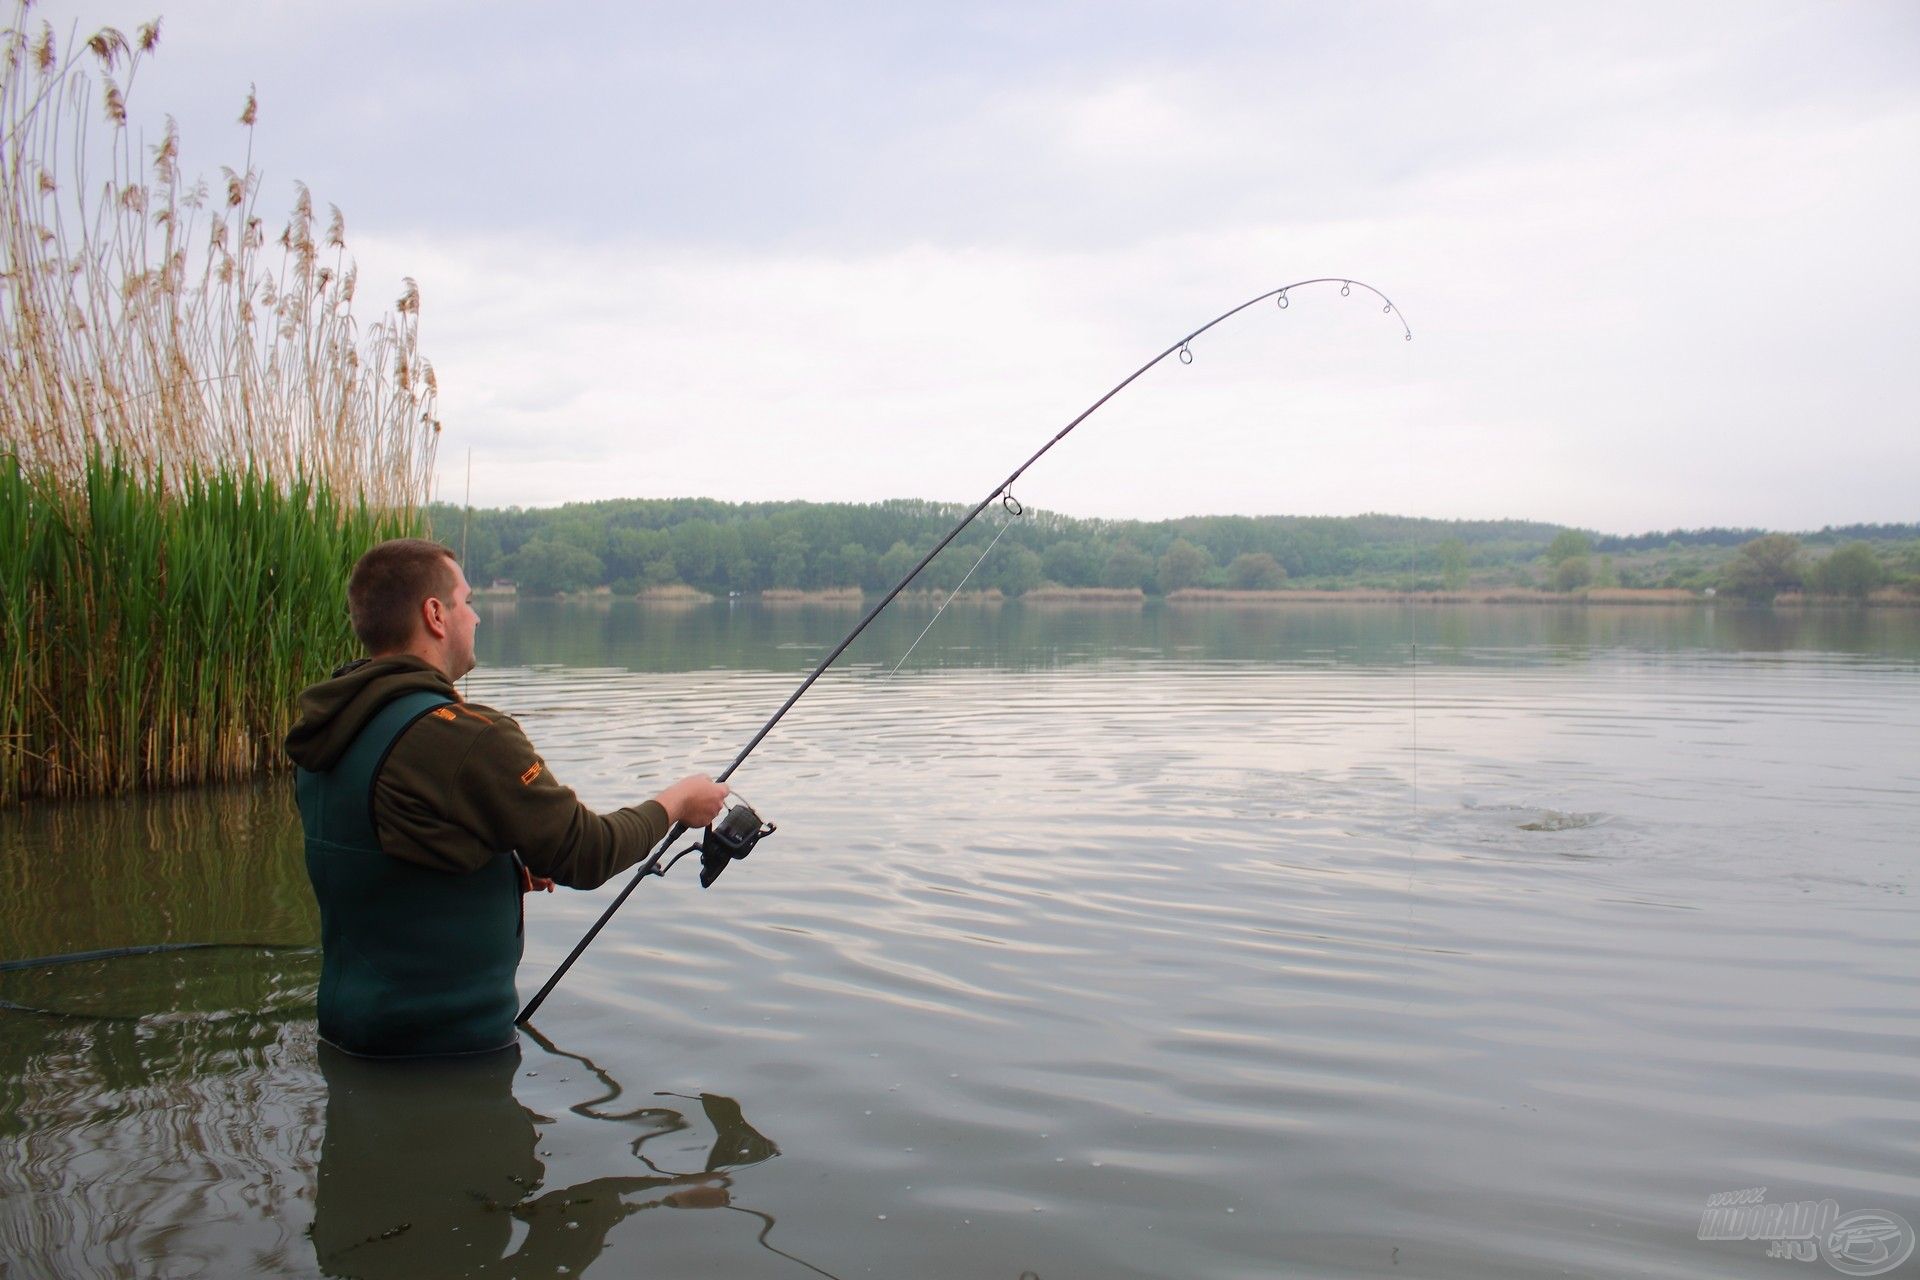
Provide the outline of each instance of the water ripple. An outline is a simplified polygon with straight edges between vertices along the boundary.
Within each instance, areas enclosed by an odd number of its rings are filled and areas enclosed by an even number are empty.
[[[766,1241],[837,1275],[1418,1275],[1745,1275],[1765,1251],[1692,1238],[1707,1195],[1748,1186],[1916,1216],[1920,1024],[1907,997],[1920,965],[1910,897],[1920,788],[1907,765],[1920,732],[1920,643],[1884,653],[1724,647],[1730,622],[1596,613],[1568,640],[1557,612],[1423,612],[1422,667],[1411,677],[1402,611],[1302,613],[1228,626],[1149,615],[1059,621],[1046,644],[1009,608],[887,680],[878,646],[816,687],[735,779],[781,831],[709,892],[683,871],[644,886],[539,1016],[558,1051],[528,1043],[503,1117],[528,1149],[485,1158],[559,1197],[497,1186],[437,1223],[459,1247],[561,1264],[572,1236],[601,1273],[794,1271],[759,1243],[760,1218],[636,1209],[735,1205],[778,1218]],[[310,1025],[247,1017],[298,977],[127,980],[0,974],[0,998],[146,1009],[129,1025],[8,1023],[0,1169],[0,1253],[118,1274],[314,1273],[306,1239],[328,1092],[315,1067]],[[626,640],[558,662],[569,633],[535,610],[482,628],[503,650],[469,680],[469,696],[517,714],[557,775],[599,806],[636,802],[679,773],[723,765],[832,638],[825,623],[735,611],[760,646],[738,661]],[[544,977],[616,889],[529,902],[527,979]],[[76,845],[71,823],[10,832],[27,855]],[[216,886],[235,842],[223,834],[186,880]],[[101,890],[38,882],[18,889],[67,903]],[[719,617],[674,624],[726,641]],[[402,1258],[390,1240],[353,1256]]]

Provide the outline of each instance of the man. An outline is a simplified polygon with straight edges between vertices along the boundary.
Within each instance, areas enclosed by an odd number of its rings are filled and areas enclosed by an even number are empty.
[[[352,626],[369,654],[300,694],[300,718],[286,739],[305,831],[307,868],[321,912],[323,959],[318,1008],[320,1036],[341,1049],[368,1056],[411,1056],[488,1051],[512,1045],[518,1001],[513,979],[523,945],[523,892],[555,883],[588,890],[643,859],[675,822],[698,828],[713,821],[729,788],[697,774],[682,779],[649,801],[605,815],[592,812],[552,775],[515,722],[493,709],[464,702],[452,682],[474,667],[472,593],[451,551],[438,543],[406,538],[376,545],[357,562],[347,587]]]

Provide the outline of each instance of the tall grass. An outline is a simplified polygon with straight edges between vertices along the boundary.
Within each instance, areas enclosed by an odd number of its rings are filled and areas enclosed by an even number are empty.
[[[275,765],[296,690],[351,652],[343,579],[355,556],[379,538],[417,531],[437,437],[434,372],[417,350],[418,292],[410,280],[390,313],[362,330],[351,311],[357,280],[337,208],[317,240],[311,196],[300,187],[285,227],[271,243],[255,204],[261,182],[252,162],[253,97],[242,108],[249,159],[214,188],[181,178],[178,137],[170,120],[153,146],[134,137],[125,103],[142,61],[158,45],[157,23],[129,39],[114,29],[63,42],[20,3],[0,39],[0,187],[0,590],[0,801],[229,779]]]

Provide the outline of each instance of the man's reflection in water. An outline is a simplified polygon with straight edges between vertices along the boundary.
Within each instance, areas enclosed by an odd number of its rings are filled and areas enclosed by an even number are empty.
[[[357,1278],[581,1274],[599,1256],[612,1229],[632,1214],[655,1207],[731,1208],[731,1172],[776,1157],[778,1146],[747,1124],[737,1101],[708,1093],[696,1099],[716,1136],[702,1171],[678,1172],[658,1168],[643,1149],[649,1141],[691,1127],[682,1112],[658,1106],[611,1114],[602,1108],[620,1094],[620,1086],[591,1062],[570,1053],[609,1087],[606,1096],[571,1109],[590,1118],[622,1121],[643,1131],[631,1146],[646,1175],[597,1178],[566,1188],[544,1189],[535,1114],[516,1101],[511,1088],[522,1059],[518,1047],[477,1057],[408,1063],[360,1060],[321,1044],[320,1061],[328,1092],[312,1237],[317,1262],[324,1275]],[[772,1218],[744,1209],[767,1225],[759,1233],[764,1247]]]

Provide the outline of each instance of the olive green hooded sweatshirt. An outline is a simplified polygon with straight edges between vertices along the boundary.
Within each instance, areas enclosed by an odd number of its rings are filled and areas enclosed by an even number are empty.
[[[353,662],[299,695],[300,719],[286,737],[286,752],[299,767],[323,774],[342,758],[361,730],[392,699],[416,691],[439,692],[454,701],[419,717],[400,734],[376,777],[371,812],[381,849],[390,856],[449,873],[476,872],[501,852],[516,851],[532,873],[574,888],[591,889],[643,859],[670,827],[665,810],[654,800],[601,815],[580,802],[573,791],[555,779],[515,721],[494,709],[464,702],[448,677],[418,657],[391,656]]]

